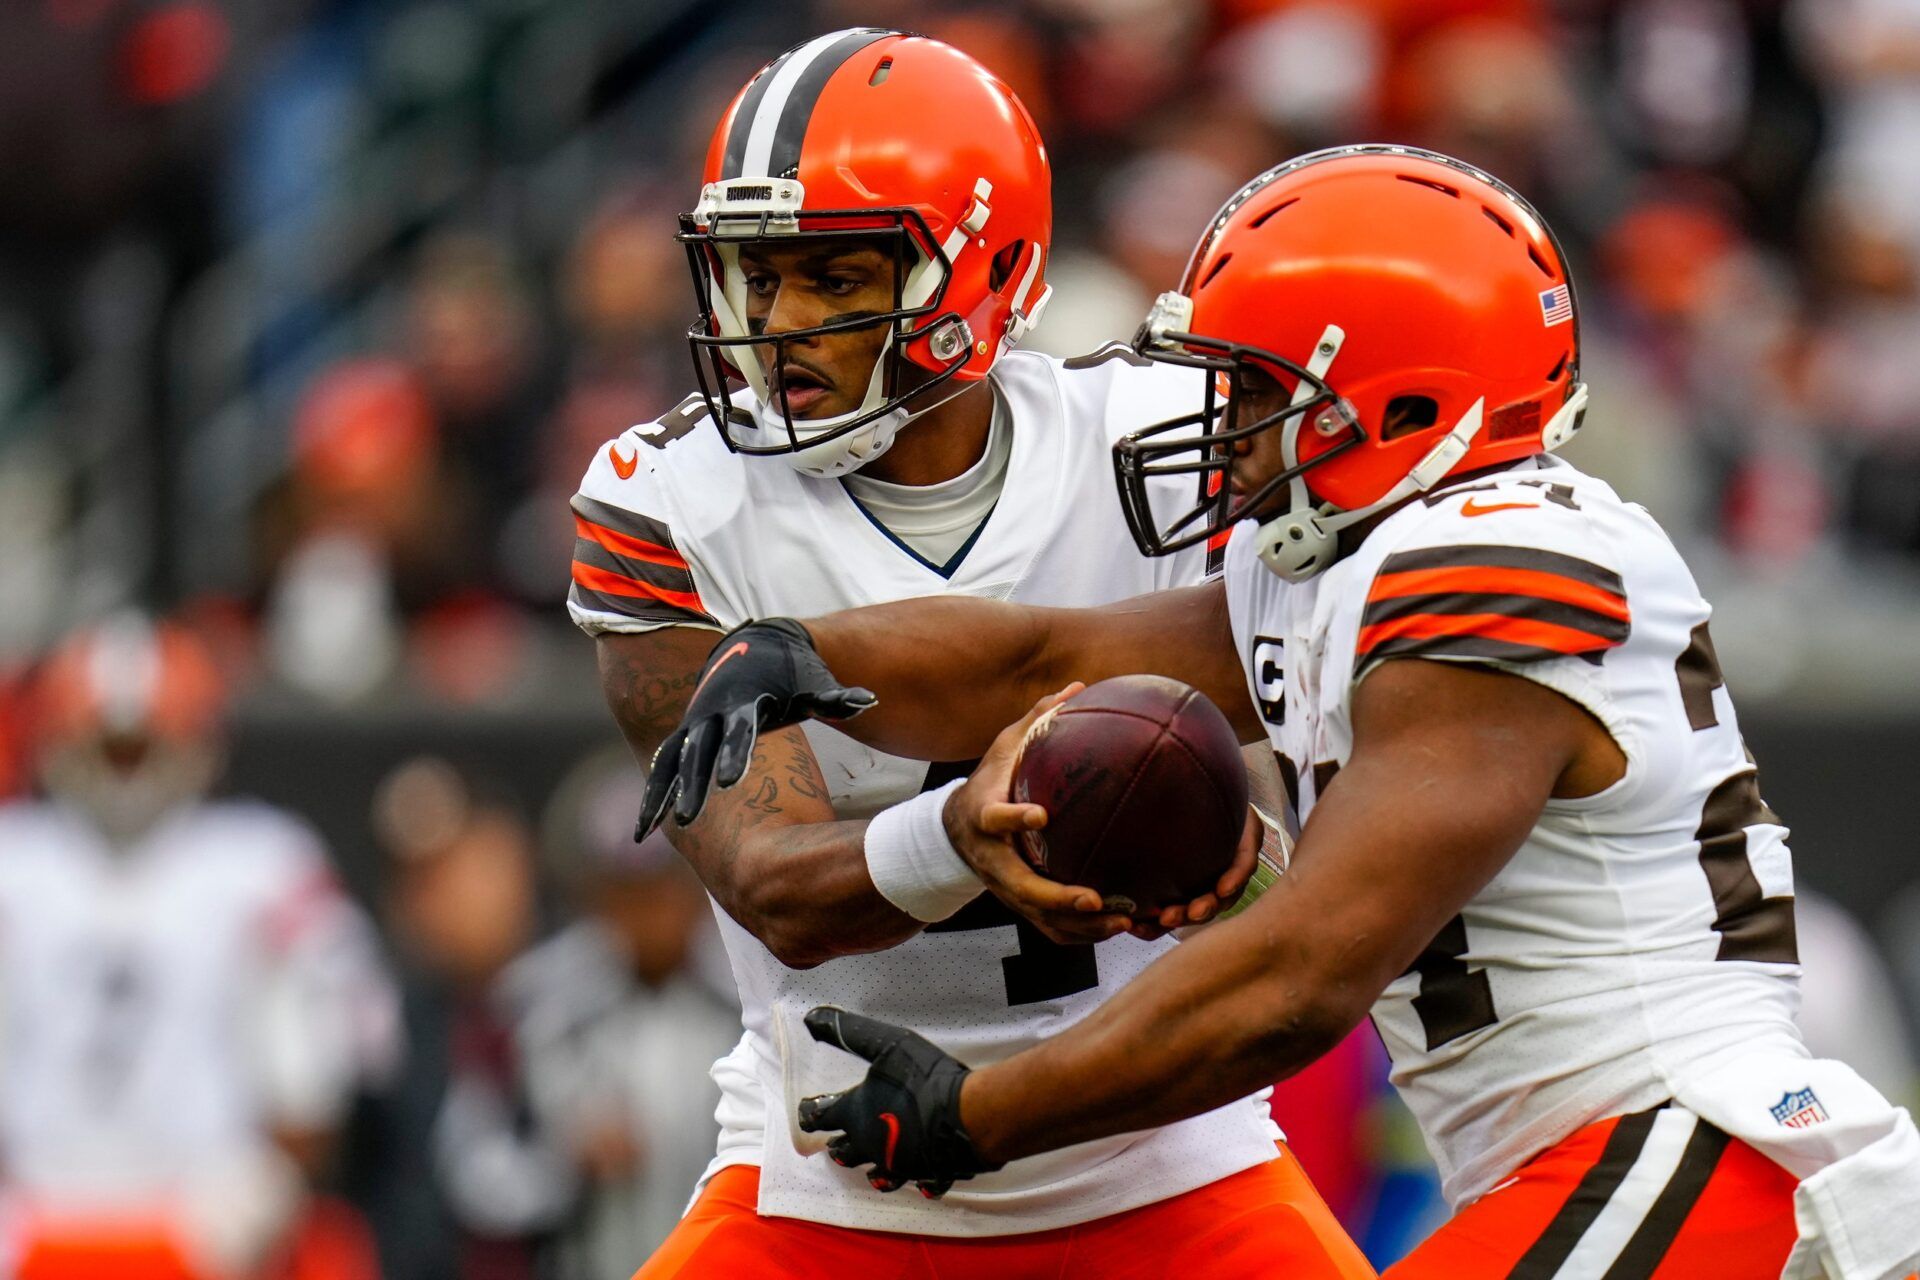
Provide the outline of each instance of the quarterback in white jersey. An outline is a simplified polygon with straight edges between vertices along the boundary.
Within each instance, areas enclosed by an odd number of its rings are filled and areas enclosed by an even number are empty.
[[[258,802],[204,798],[218,763],[219,682],[205,653],[181,630],[125,618],[75,638],[49,660],[35,686],[39,770],[48,798],[0,806],[0,1162],[4,1167],[13,1247],[30,1273],[36,1249],[66,1254],[149,1233],[195,1274],[238,1274],[297,1226],[308,1177],[361,1081],[397,1053],[397,1010],[368,921],[338,887],[317,834],[293,816]]]
[[[608,542],[672,547],[701,615],[677,625],[731,628],[754,618],[829,611],[937,593],[1086,606],[1201,580],[1204,548],[1156,561],[1132,550],[1107,462],[1112,441],[1131,427],[1181,410],[1200,395],[1192,373],[1138,367],[1116,357],[1074,369],[1051,357],[1016,351],[1000,360],[989,380],[995,404],[986,467],[1003,448],[998,503],[944,572],[877,523],[842,481],[805,478],[787,465],[733,455],[710,425],[665,439],[636,427],[600,451],[572,504],[585,533],[582,562],[602,559]],[[815,1005],[832,1002],[912,1025],[985,1061],[1011,1055],[1091,1010],[1173,943],[1123,937],[1103,947],[1060,945],[986,894],[954,913],[871,955],[779,954],[731,913],[716,912],[740,990],[746,1037],[717,1068],[723,1130],[714,1169],[739,1162],[760,1166],[760,1211],[847,1226],[953,1235],[1000,1235],[1062,1226],[1164,1198],[1272,1158],[1275,1135],[1258,1097],[1157,1132],[1078,1147],[957,1191],[942,1204],[874,1198],[860,1177],[795,1147],[787,1132],[787,1075],[809,1091],[848,1081],[840,1055],[811,1041],[799,1021]],[[824,800],[841,820],[866,818],[967,773],[874,751],[820,721],[803,727],[820,780],[788,772],[744,787],[764,787],[766,806],[789,805],[793,788],[824,787]],[[595,634],[628,634],[661,618],[657,602],[596,592],[576,579],[570,612]],[[640,462],[624,480],[614,465],[623,454]],[[706,416],[696,399],[683,416]]]
[[[704,389],[664,417],[614,438],[592,461],[573,504],[577,531],[570,613],[596,639],[609,703],[633,747],[647,760],[685,707],[715,633],[768,615],[819,612],[930,594],[1088,606],[1204,579],[1209,548],[1152,560],[1132,547],[1107,460],[1117,437],[1200,404],[1203,375],[1155,366],[1121,346],[1068,362],[1013,349],[1043,299],[1050,212],[1046,158],[1024,109],[1002,83],[962,53],[926,38],[863,28],[820,36],[770,64],[743,90],[718,127],[698,208],[681,224],[700,290],[701,318],[691,335]],[[640,1276],[892,1274],[926,1256],[941,1276],[1107,1273],[1148,1234],[1174,1237],[1242,1212],[1287,1208],[1218,1256],[1218,1276],[1263,1275],[1278,1257],[1311,1277],[1370,1273],[1283,1149],[1257,1086],[1192,1119],[1078,1146],[973,1183],[943,1201],[880,1198],[790,1123],[799,1097],[854,1082],[843,1055],[814,1041],[801,1020],[812,1006],[832,1002],[918,1027],[984,1061],[1008,1057],[1084,1017],[1175,943],[1070,894],[1016,914],[951,854],[926,858],[924,835],[972,763],[933,766],[874,751],[821,723],[743,743],[703,742],[745,780],[697,822],[668,829],[711,893],[740,990],[746,1035],[714,1071],[722,1092],[720,1148],[687,1217]],[[1161,505],[1191,502],[1198,483],[1185,477],[1155,485]],[[1218,892],[1185,908],[1197,920],[1217,907]]]
[[[1260,176],[1227,204],[1136,342],[1143,355],[1215,373],[1230,397],[1198,435],[1189,419],[1136,432],[1115,450],[1132,529],[1144,551],[1175,554],[1232,526],[1222,581],[1102,609],[1069,612],[949,601],[900,603],[824,619],[742,628],[726,642],[772,648],[821,701],[845,697],[844,679],[878,702],[848,730],[884,748],[922,754],[978,745],[1039,689],[1141,669],[1182,678],[1214,696],[1247,739],[1273,744],[1301,827],[1288,873],[1240,915],[1201,931],[1082,1025],[1017,1058],[976,1069],[911,1032],[838,1010],[816,1012],[836,1043],[876,1064],[859,1088],[802,1102],[801,1122],[886,1185],[959,1179],[1022,1157],[1196,1112],[1255,1080],[1301,1067],[1371,1012],[1394,1060],[1393,1075],[1439,1164],[1457,1216],[1388,1274],[1394,1278],[1904,1276],[1920,1261],[1920,1133],[1847,1066],[1809,1056],[1794,1026],[1798,978],[1785,830],[1764,804],[1713,654],[1708,607],[1666,536],[1605,484],[1545,456],[1577,430],[1585,400],[1572,289],[1559,248],[1527,202],[1486,174],[1436,154],[1383,145],[1314,153]],[[1041,885],[1006,839],[1007,763],[1024,723],[1007,730],[957,797],[947,828],[964,858],[1012,899]],[[788,701],[771,653],[751,672],[714,664],[695,710],[726,725],[783,723],[752,710]],[[1170,476],[1219,478],[1184,515],[1154,512],[1148,486]],[[679,750],[681,793],[705,790],[706,766]]]

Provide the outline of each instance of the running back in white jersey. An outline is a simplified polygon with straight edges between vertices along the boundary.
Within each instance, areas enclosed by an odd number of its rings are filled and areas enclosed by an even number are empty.
[[[53,1205],[121,1205],[192,1194],[197,1183],[272,1155],[270,1127],[323,1128],[335,1123],[373,1056],[397,1053],[397,1009],[380,968],[371,927],[339,890],[312,830],[280,811],[255,803],[213,802],[183,807],[130,848],[112,849],[78,813],[50,802],[0,806],[0,1157],[12,1188]]]
[[[1393,1059],[1392,1079],[1418,1118],[1454,1205],[1473,1199],[1527,1158],[1597,1118],[1650,1108],[1674,1096],[1676,1083],[1735,1051],[1776,1046],[1801,1055],[1793,1025],[1797,996],[1791,870],[1784,829],[1762,802],[1706,628],[1710,612],[1680,556],[1652,519],[1602,482],[1550,458],[1430,493],[1386,518],[1353,553],[1304,585],[1287,585],[1256,559],[1247,525],[1230,542],[1225,566],[1235,639],[1302,821],[1351,754],[1351,691],[1384,660],[1410,658],[1476,663],[1535,680],[1587,708],[1609,731],[1628,759],[1624,778],[1591,798],[1551,801],[1521,849],[1376,1003],[1372,1015]]]
[[[1205,549],[1155,561],[1137,554],[1120,511],[1109,458],[1119,435],[1195,406],[1202,374],[1143,362],[1118,346],[1072,362],[1014,350],[990,375],[1013,427],[1012,453],[1000,501],[972,544],[949,566],[928,565],[868,518],[838,481],[805,478],[776,458],[744,458],[729,452],[696,398],[657,423],[630,430],[599,452],[573,501],[579,529],[570,613],[589,632],[642,630],[673,624],[731,627],[753,617],[816,614],[911,597],[951,593],[1058,606],[1090,606],[1203,579]],[[746,1037],[714,1070],[722,1089],[720,1151],[714,1165],[761,1164],[760,1212],[854,1227],[946,1235],[1004,1235],[1068,1225],[1164,1199],[1273,1158],[1275,1132],[1259,1096],[1161,1130],[1087,1143],[960,1184],[940,1202],[873,1195],[860,1173],[800,1154],[789,1126],[798,1088],[808,1093],[857,1083],[860,1063],[811,1041],[799,1024],[807,1008],[828,1002],[913,1028],[974,1066],[1005,1058],[1076,1022],[1173,944],[1122,937],[1095,947],[1058,947],[985,894],[955,916],[880,954],[837,958],[807,972],[789,969],[723,912],[717,912],[740,989]],[[842,817],[865,816],[969,770],[880,755],[817,721],[804,727]],[[1190,479],[1168,500],[1191,504]]]

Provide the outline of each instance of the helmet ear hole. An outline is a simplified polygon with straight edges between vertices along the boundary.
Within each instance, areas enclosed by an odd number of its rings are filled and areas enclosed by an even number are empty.
[[[989,278],[989,290],[996,293],[1001,291],[1011,277],[1025,247],[1025,239],[1016,239],[1001,250],[993,257],[990,267]]]
[[[1395,397],[1387,405],[1381,429],[1381,440],[1390,441],[1414,434],[1433,426],[1438,422],[1439,408],[1436,399],[1423,395],[1412,394]]]

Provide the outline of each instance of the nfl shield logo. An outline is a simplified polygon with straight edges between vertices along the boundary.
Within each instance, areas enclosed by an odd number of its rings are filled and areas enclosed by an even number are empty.
[[[1780,1102],[1770,1108],[1773,1118],[1783,1126],[1793,1128],[1805,1128],[1829,1119],[1828,1113],[1811,1088],[1785,1093]]]

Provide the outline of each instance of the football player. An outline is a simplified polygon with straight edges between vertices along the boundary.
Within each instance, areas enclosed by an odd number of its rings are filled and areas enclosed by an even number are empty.
[[[1051,177],[1030,116],[1002,82],[962,53],[928,38],[858,28],[811,39],[768,65],[738,95],[716,128],[697,205],[681,222],[701,311],[690,335],[702,388],[670,413],[611,440],[594,459],[577,497],[571,614],[596,640],[607,698],[630,743],[646,760],[680,718],[716,632],[768,614],[814,612],[935,593],[1087,606],[1204,578],[1206,547],[1151,560],[1132,549],[1105,459],[1114,440],[1160,417],[1198,409],[1204,375],[1153,365],[1122,346],[1066,363],[1016,349],[1047,296]],[[920,1029],[982,1061],[1006,1057],[1086,1015],[1174,943],[1116,932],[1154,933],[1066,889],[1010,912],[963,861],[924,839],[972,764],[932,766],[873,751],[819,723],[762,736],[743,760],[746,781],[672,838],[711,892],[740,990],[746,1035],[714,1072],[721,1089],[719,1151],[686,1218],[639,1276],[1116,1275],[1154,1267],[1152,1246],[1177,1238],[1206,1253],[1211,1276],[1371,1274],[1276,1138],[1256,1085],[1176,1123],[1108,1137],[973,1181],[942,1202],[880,1198],[789,1123],[800,1096],[855,1082],[843,1055],[815,1043],[801,1024],[807,1009],[827,1001]],[[1188,501],[1197,481],[1154,481],[1154,503]],[[1218,890],[1233,893],[1251,869],[1251,846]],[[1177,913],[1202,920],[1218,907],[1211,893]],[[858,709],[848,702],[809,706],[832,717]],[[722,657],[722,672],[758,657]]]
[[[355,1215],[310,1201],[307,1181],[322,1170],[357,1085],[398,1056],[398,1012],[369,921],[338,887],[319,837],[301,820],[259,802],[206,797],[222,765],[223,684],[208,652],[183,629],[127,616],[74,636],[46,661],[32,687],[34,753],[45,798],[0,807],[0,1161],[6,1169],[6,1210],[20,1275],[257,1275],[267,1257],[301,1256],[329,1233],[371,1274],[371,1241]]]
[[[946,757],[977,749],[1036,697],[1071,681],[1149,670],[1192,682],[1277,752],[1303,828],[1288,873],[1238,917],[1207,927],[1077,1027],[1007,1061],[972,1065],[910,1033],[832,1008],[814,1011],[811,1031],[874,1062],[862,1086],[802,1103],[801,1126],[831,1132],[834,1158],[872,1168],[881,1185],[946,1180],[1203,1110],[1324,1052],[1371,1010],[1458,1213],[1389,1275],[1397,1277],[1735,1277],[1904,1275],[1920,1256],[1920,1141],[1911,1122],[1842,1064],[1812,1059],[1798,1039],[1791,869],[1782,825],[1765,806],[1714,656],[1707,603],[1659,526],[1602,482],[1548,456],[1581,424],[1579,314],[1562,253],[1533,208],[1488,174],[1434,153],[1371,145],[1311,154],[1261,175],[1230,200],[1202,238],[1180,290],[1163,296],[1135,342],[1143,356],[1216,374],[1229,392],[1227,415],[1136,431],[1114,450],[1131,529],[1149,554],[1176,553],[1231,527],[1223,580],[1087,612],[955,599],[890,605],[807,623],[761,623],[726,636],[680,736],[662,748],[644,816],[697,813],[710,776],[730,781],[756,722],[798,705],[880,701],[849,728],[884,749]],[[1008,899],[1040,886],[1003,833],[1045,823],[1044,810],[1008,802],[1008,773],[1026,720],[1004,733],[942,815],[950,844]],[[1184,514],[1158,516],[1144,499],[1165,475],[1219,477]],[[682,747],[721,735],[720,760]]]

